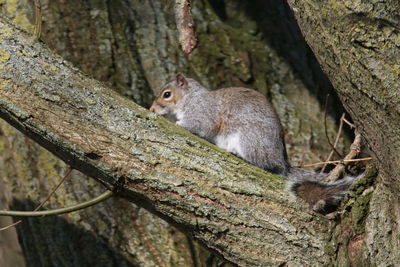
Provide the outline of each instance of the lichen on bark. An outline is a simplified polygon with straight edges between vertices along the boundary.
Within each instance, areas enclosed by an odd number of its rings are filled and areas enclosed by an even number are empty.
[[[291,0],[289,2],[308,43],[312,48],[320,63],[331,80],[343,103],[355,122],[357,128],[363,136],[375,160],[379,173],[377,177],[377,182],[371,197],[365,197],[369,202],[368,212],[365,219],[364,234],[359,240],[358,244],[364,244],[360,249],[360,258],[372,265],[391,265],[400,261],[399,246],[400,230],[398,226],[400,205],[400,179],[399,175],[400,165],[400,116],[398,110],[400,99],[398,91],[400,87],[399,58],[399,27],[400,23],[397,11],[400,7],[398,1],[377,2],[373,1],[334,1],[322,2],[310,0],[302,1]],[[364,210],[354,215],[354,219],[364,218]],[[344,242],[344,247],[350,247],[351,242]],[[346,231],[346,225],[343,225],[342,231]]]
[[[328,154],[330,147],[325,143],[322,122],[321,96],[317,97],[323,87],[329,87],[318,66],[304,43],[286,6],[269,1],[255,1],[250,4],[242,1],[194,1],[193,13],[201,45],[190,60],[183,57],[178,45],[173,17],[172,6],[164,1],[147,1],[132,6],[132,1],[86,1],[43,1],[44,31],[43,40],[64,57],[86,72],[108,84],[117,91],[145,106],[151,102],[151,90],[155,91],[178,71],[186,72],[212,88],[237,85],[257,88],[272,98],[286,128],[289,153],[299,161],[302,153],[315,160],[322,154]],[[117,206],[123,211],[127,210],[127,204],[114,203],[108,208],[100,207],[91,214],[74,219],[76,215],[70,215],[75,226],[81,221],[84,229],[106,241],[108,246],[122,252],[123,257],[133,263],[151,265],[171,265],[191,263],[193,254],[167,240],[176,240],[181,244],[187,243],[174,228],[167,228],[165,223],[152,218],[142,210],[136,212],[148,218],[140,225],[150,225],[144,230],[164,229],[154,236],[150,230],[143,236],[150,236],[150,246],[131,223],[136,217],[130,212],[118,212]],[[131,135],[134,131],[122,134],[121,146],[128,144],[135,138],[140,142],[152,142],[152,149],[132,146],[130,151],[152,168],[158,168],[151,183],[164,189],[170,179],[177,178],[178,174],[170,175],[168,171],[159,171],[164,167],[160,158],[171,157],[170,162],[183,167],[187,165],[182,156],[176,156],[173,148],[163,149],[170,142],[182,142],[187,150],[183,155],[194,161],[189,167],[201,174],[207,161],[201,159],[210,153],[226,160],[227,164],[240,173],[248,173],[248,166],[196,138],[191,137],[162,119],[149,117],[144,111],[123,117],[125,113],[115,113],[110,105],[96,115],[102,114],[95,123],[106,122],[108,126],[125,125],[124,119],[148,121],[147,127],[160,127],[167,137],[162,138],[148,130],[144,140],[141,135]],[[220,182],[223,190],[239,195],[244,204],[254,205],[262,194],[266,199],[263,205],[279,214],[287,210],[270,202],[271,197],[263,191],[282,192],[282,181],[275,178],[259,192],[245,181],[237,178],[237,173],[229,168],[225,172],[233,177]],[[75,180],[70,185],[71,202],[98,192],[91,183],[79,187]],[[311,248],[299,246],[296,234],[287,232],[285,238],[298,245],[305,254],[315,250],[320,241],[310,242]],[[88,93],[82,100],[75,112],[98,105],[97,99]],[[181,197],[189,192],[185,186],[193,184],[185,181],[184,188],[170,195],[160,195],[161,202],[174,202],[174,197]],[[215,250],[226,257],[239,256],[236,251],[221,243]],[[209,245],[214,243],[215,234],[199,232],[195,236]],[[305,231],[314,232],[313,227],[326,223],[307,215],[304,220],[311,223]],[[62,168],[58,167],[53,171],[50,163],[39,175],[48,177],[45,172],[62,174]],[[177,218],[171,207],[158,208],[157,212]],[[384,198],[391,201],[390,194],[373,194],[371,204]],[[197,216],[212,215],[212,207],[199,209]],[[46,101],[60,102],[64,99],[56,94],[49,94]],[[366,220],[367,224],[379,224],[380,218],[369,216]],[[265,179],[265,173],[260,170],[251,169],[251,173],[260,178]],[[201,191],[201,195],[191,194],[194,199],[199,201],[210,196]],[[145,197],[139,201],[148,208],[155,209]],[[126,196],[138,201],[137,194],[145,194],[140,190]],[[213,175],[219,174],[218,164],[212,161]],[[370,238],[366,243],[373,252],[375,238]],[[3,1],[1,8],[7,8],[16,1]],[[68,204],[69,197],[61,197],[58,204]],[[223,228],[216,230],[221,240],[225,233]],[[204,227],[211,222],[208,218],[200,221]],[[83,184],[87,183],[85,177],[75,174]],[[255,201],[246,202],[245,196],[250,194]],[[102,153],[91,146],[88,153]],[[54,66],[42,68],[47,74]],[[291,217],[289,223],[297,223],[297,218]],[[182,215],[183,220],[190,220],[190,216]],[[340,15],[344,10],[334,6]],[[277,261],[283,263],[286,259],[277,257]],[[335,126],[330,119],[329,130]],[[320,229],[323,237],[328,230]],[[287,196],[281,192],[279,197],[283,199]],[[113,119],[120,116],[119,120],[112,124]],[[394,240],[395,235],[384,234]],[[157,226],[149,224],[157,220]],[[42,181],[41,188],[48,186]],[[199,152],[200,147],[209,147]],[[27,190],[32,194],[32,185]],[[25,227],[27,234],[32,230]],[[47,228],[45,223],[39,228]],[[29,143],[33,150],[38,149]],[[29,155],[41,158],[34,153]],[[285,98],[281,93],[289,94]],[[317,151],[314,155],[308,151]],[[373,237],[373,231],[367,234]],[[294,262],[299,259],[289,258]]]
[[[322,264],[328,260],[323,252],[326,222],[323,218],[311,214],[298,203],[288,199],[282,178],[272,175],[246,163],[159,117],[123,98],[93,79],[88,78],[61,58],[40,45],[29,46],[25,35],[16,35],[5,38],[1,46],[11,54],[9,63],[14,71],[1,73],[2,87],[0,88],[2,117],[73,167],[95,178],[111,189],[122,177],[125,182],[120,190],[120,196],[135,202],[173,223],[189,233],[208,247],[230,261],[243,265],[253,265],[274,264],[278,262],[305,263],[310,257]],[[268,256],[259,253],[260,249],[269,251]],[[5,28],[11,27],[6,21],[0,21]],[[30,73],[24,77],[19,73]],[[249,252],[243,255],[243,249]]]

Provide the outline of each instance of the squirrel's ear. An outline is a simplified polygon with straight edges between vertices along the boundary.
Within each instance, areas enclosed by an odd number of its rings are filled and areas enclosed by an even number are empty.
[[[177,73],[176,78],[176,83],[179,87],[184,88],[186,89],[188,84],[188,82],[185,76],[181,73]]]

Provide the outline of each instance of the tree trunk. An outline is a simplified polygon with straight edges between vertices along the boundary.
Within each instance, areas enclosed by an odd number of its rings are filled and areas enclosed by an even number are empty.
[[[326,94],[320,90],[329,85],[302,39],[285,6],[274,1],[256,1],[250,4],[234,1],[194,1],[193,11],[200,43],[192,58],[188,59],[183,56],[178,46],[173,18],[173,5],[164,1],[150,1],[143,3],[132,1],[91,1],[84,3],[77,1],[60,2],[56,1],[42,1],[44,17],[44,39],[50,46],[82,69],[96,78],[105,81],[118,92],[146,106],[150,102],[149,89],[156,90],[178,71],[182,71],[210,86],[241,85],[258,88],[262,92],[270,95],[287,130],[288,149],[295,164],[301,160],[315,160],[330,151],[325,142],[322,123],[323,114],[317,101]],[[38,228],[43,237],[49,237],[54,232],[65,231],[65,221],[27,220],[36,224],[20,227],[20,237],[27,259],[41,248],[57,243],[57,250],[71,253],[42,253],[42,260],[56,264],[58,260],[72,264],[79,262],[85,263],[79,244],[72,236],[86,236],[85,249],[92,251],[93,261],[101,263],[104,258],[110,260],[103,265],[122,265],[122,263],[146,266],[159,265],[182,266],[191,265],[198,261],[190,241],[184,249],[180,240],[187,243],[184,237],[172,228],[166,228],[165,223],[152,217],[143,211],[133,208],[132,212],[127,212],[127,204],[115,200],[94,210],[67,216],[71,239],[58,235],[51,240],[44,238],[31,239],[32,230],[38,236]],[[300,257],[307,245],[288,256],[289,252],[267,238],[257,247],[256,243],[245,253],[235,244],[211,238],[217,236],[221,239],[226,236],[226,224],[207,225],[221,215],[205,219],[204,211],[198,207],[189,210],[198,210],[201,225],[204,229],[191,229],[191,217],[177,213],[172,214],[151,202],[168,197],[180,204],[173,196],[148,194],[140,190],[139,196],[146,195],[147,208],[154,209],[193,234],[205,244],[228,259],[239,264],[250,264],[304,263],[319,256],[325,250],[318,241],[308,241],[290,234],[298,225],[290,220],[295,227],[285,234],[286,243],[304,242],[312,247]],[[14,148],[5,150],[2,158],[8,158],[7,177],[15,177],[8,184],[9,191],[15,191],[15,198],[29,199],[37,203],[39,196],[39,188],[45,192],[56,182],[48,184],[64,171],[65,166],[53,159],[26,139],[20,136],[1,140]],[[95,195],[100,189],[92,189],[94,185],[76,172],[64,192],[60,191],[52,204],[67,205],[86,196]],[[264,185],[261,195],[253,196],[251,203],[268,193],[267,199],[272,198],[279,202],[285,194],[278,188],[278,201],[269,189],[272,185]],[[192,188],[192,195],[200,202],[214,194],[213,188],[205,197],[205,186]],[[21,4],[14,21],[26,23],[24,19],[30,11]],[[171,138],[165,137],[159,147],[169,146],[170,141],[177,152],[183,150]],[[317,229],[326,227],[322,220],[321,225],[306,226],[317,232],[311,239],[326,236]],[[6,137],[17,136],[8,126],[1,126]],[[3,10],[13,10],[16,1],[5,1]],[[287,208],[279,204],[276,210],[268,205],[269,209],[282,215]],[[151,163],[141,155],[135,155],[143,161],[158,166],[159,157]],[[237,177],[244,175],[240,168],[230,167],[230,173],[238,172]],[[205,177],[203,168],[198,175],[185,172],[188,177]],[[220,174],[224,190],[230,178]],[[298,214],[304,220],[317,219],[306,213]],[[177,164],[182,158],[174,158],[164,164]],[[238,216],[248,225],[252,223],[252,218]],[[317,260],[321,263],[327,262],[329,253]],[[242,187],[255,186],[244,178]],[[248,202],[245,195],[240,194],[244,208]],[[157,176],[161,181],[169,177],[161,172]],[[328,120],[328,131],[332,134],[332,120]],[[161,192],[174,192],[174,182],[170,190],[162,188]],[[122,145],[135,147],[128,139]],[[17,164],[22,164],[27,172],[20,171]],[[95,151],[86,155],[96,157],[99,151]],[[216,179],[214,170],[210,174],[212,182]],[[200,172],[196,163],[189,163],[195,165],[193,172]],[[254,256],[254,248],[264,252]],[[193,153],[201,158],[201,152],[189,151]],[[32,204],[28,205],[24,202],[25,208],[33,208]],[[200,261],[205,262],[208,257],[200,257]],[[261,200],[262,211],[266,204]],[[196,145],[198,141],[187,141]],[[207,233],[206,229],[212,229],[212,233]],[[89,99],[81,99],[85,104]],[[109,111],[100,111],[103,115]],[[77,245],[71,249],[71,243]]]
[[[379,170],[378,182],[370,201],[369,208],[361,212],[362,224],[348,228],[346,224],[340,225],[337,230],[341,234],[337,237],[340,241],[339,251],[349,256],[348,262],[355,264],[362,262],[369,265],[390,265],[400,263],[400,225],[400,146],[400,48],[399,18],[400,1],[376,2],[372,1],[358,2],[344,1],[330,2],[289,0],[290,4],[305,36],[323,68],[333,83],[345,107],[354,120],[357,128],[362,134],[371,151]],[[343,264],[346,258],[338,256],[338,262]]]

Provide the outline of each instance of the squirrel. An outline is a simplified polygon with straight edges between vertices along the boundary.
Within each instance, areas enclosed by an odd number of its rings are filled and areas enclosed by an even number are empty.
[[[289,179],[288,188],[295,196],[303,200],[311,206],[314,211],[325,214],[335,210],[355,179],[350,177],[334,182],[321,182],[327,175],[290,166],[287,155],[283,135],[283,130],[278,116],[270,102],[260,93],[252,89],[240,87],[232,87],[215,90],[209,90],[195,80],[178,73],[174,80],[163,86],[151,106],[150,110],[173,121],[178,125],[252,164],[261,168]]]

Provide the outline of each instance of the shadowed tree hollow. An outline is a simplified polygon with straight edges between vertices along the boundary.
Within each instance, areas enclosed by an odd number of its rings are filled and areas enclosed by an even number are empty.
[[[57,182],[69,165],[77,169],[45,207],[50,208],[69,205],[95,196],[106,189],[118,190],[118,197],[87,210],[58,217],[27,219],[17,227],[18,237],[26,263],[30,266],[172,266],[216,266],[224,259],[234,264],[248,266],[353,264],[364,265],[394,264],[400,261],[399,226],[400,113],[398,3],[359,3],[352,5],[347,2],[291,1],[286,5],[278,1],[255,1],[251,4],[240,1],[193,1],[192,8],[199,43],[190,58],[185,57],[179,48],[172,1],[122,1],[42,1],[43,28],[42,42],[32,42],[32,34],[23,32],[12,24],[5,16],[28,32],[32,32],[33,11],[29,1],[1,1],[0,7],[4,16],[0,18],[0,116],[31,139],[26,138],[3,121],[0,125],[0,166],[3,171],[1,185],[5,204],[11,208],[32,210]],[[377,173],[372,167],[344,202],[335,221],[329,221],[288,197],[283,179],[251,166],[137,105],[148,107],[154,93],[179,70],[213,88],[233,85],[256,88],[270,98],[282,120],[289,153],[293,165],[321,160],[331,151],[325,140],[323,100],[328,92],[332,94],[330,80],[344,106],[364,138],[376,165]],[[342,112],[337,101],[332,99],[328,113],[327,130],[332,139],[335,133],[335,122]],[[347,141],[343,140],[338,149],[346,152]],[[32,139],[65,162],[61,161],[34,143]]]

